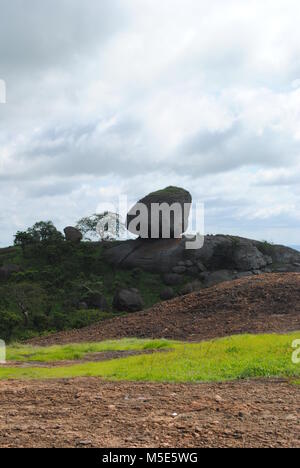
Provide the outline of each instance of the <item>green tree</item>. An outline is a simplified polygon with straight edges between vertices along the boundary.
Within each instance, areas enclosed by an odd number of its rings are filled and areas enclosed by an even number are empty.
[[[59,232],[51,221],[42,221],[34,224],[32,227],[27,229],[27,231],[18,231],[15,236],[15,245],[21,246],[23,250],[29,245],[37,244],[42,243],[44,244],[63,240],[64,239],[63,235]]]
[[[37,328],[36,325],[42,316],[46,316],[50,308],[50,304],[44,289],[38,284],[26,282],[19,283],[10,283],[0,288],[1,301],[0,307],[2,317],[3,311],[9,310],[14,314],[13,319],[18,316],[17,324],[23,323],[23,328],[29,329],[30,328]]]
[[[22,317],[17,313],[13,311],[9,310],[1,310],[0,308],[0,338],[3,339],[7,342],[11,340],[15,332],[23,323]]]

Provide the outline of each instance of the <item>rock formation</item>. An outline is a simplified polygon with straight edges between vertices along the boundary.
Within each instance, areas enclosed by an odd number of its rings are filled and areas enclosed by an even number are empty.
[[[183,188],[173,187],[166,187],[168,188],[151,193],[139,201],[128,213],[126,222],[127,230],[143,239],[162,239],[179,238],[186,230],[188,226],[188,221],[192,200],[190,193]]]
[[[72,242],[79,242],[82,240],[83,236],[81,232],[76,228],[72,227],[69,226],[64,229],[65,236],[67,241]]]
[[[136,312],[142,310],[144,306],[144,302],[138,289],[133,288],[129,289],[122,289],[116,292],[113,302],[113,307],[117,310],[121,312]]]
[[[173,219],[171,238],[145,239],[140,237],[135,240],[124,241],[114,245],[107,249],[104,255],[107,261],[115,267],[129,269],[138,269],[154,273],[161,273],[164,285],[171,287],[187,284],[188,277],[193,278],[192,286],[183,290],[184,294],[197,284],[197,288],[211,286],[218,283],[250,275],[256,275],[267,272],[300,271],[300,252],[287,247],[275,245],[230,235],[206,235],[203,248],[192,250],[186,249],[186,241],[192,241],[184,236],[173,238],[175,227],[177,221]],[[186,190],[174,187],[169,188],[150,194],[140,201],[148,207],[153,203],[166,203],[169,207],[176,202],[181,206],[191,203],[192,197]],[[131,229],[131,221],[136,219],[135,207],[128,213],[127,220],[128,229]],[[183,221],[182,233],[187,229],[189,209]],[[148,227],[147,234],[151,234],[152,229],[151,219],[147,217]],[[161,237],[163,218],[159,222],[159,237]],[[163,294],[164,298],[169,294]]]

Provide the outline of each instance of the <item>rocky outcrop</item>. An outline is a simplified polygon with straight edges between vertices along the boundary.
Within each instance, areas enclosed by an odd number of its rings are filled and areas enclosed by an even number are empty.
[[[146,207],[146,233],[145,238],[141,235],[135,240],[120,242],[106,249],[103,257],[116,268],[135,269],[161,274],[163,283],[169,287],[185,285],[189,276],[204,286],[211,286],[220,282],[248,276],[253,274],[258,275],[264,272],[300,271],[300,252],[284,246],[279,246],[230,235],[209,235],[205,237],[204,245],[200,249],[195,244],[195,249],[187,248],[187,242],[191,243],[193,239],[184,235],[174,236],[178,223],[182,225],[180,235],[187,229],[192,198],[189,192],[181,188],[175,187],[168,188],[152,193],[139,201],[127,215],[127,227],[133,234],[138,234],[137,229],[145,219],[140,218],[139,203]],[[151,205],[156,204],[164,204],[169,208],[176,203],[182,208],[187,204],[190,208],[178,217],[171,218],[171,231],[169,239],[163,236],[164,217],[156,218],[157,225],[153,225],[153,220],[151,216]],[[157,237],[153,238],[153,230],[156,226]]]
[[[134,312],[142,310],[144,306],[144,303],[141,295],[138,289],[133,288],[129,289],[124,289],[117,291],[114,297],[113,302],[113,308],[121,312]]]
[[[191,194],[183,188],[173,187],[166,187],[168,188],[151,193],[139,201],[128,213],[126,224],[128,230],[132,233],[144,239],[162,239],[178,238],[181,234],[185,232],[188,226],[188,222],[192,199]],[[158,213],[156,217],[153,210],[159,206],[164,205],[166,209],[166,218]],[[176,204],[177,209],[172,210],[172,206],[174,209]],[[145,206],[146,210],[141,209]],[[166,221],[169,220],[169,225]],[[168,225],[170,229],[167,229]]]
[[[141,239],[125,241],[106,250],[105,255],[107,261],[116,266],[128,269],[138,268],[142,270],[162,274],[163,282],[168,286],[180,285],[185,277],[190,276],[202,282],[206,286],[252,274],[256,275],[265,272],[300,271],[300,252],[287,247],[268,244],[244,238],[222,235],[210,236],[205,237],[203,248],[196,250],[185,250],[186,238],[163,240],[151,240],[145,241]]]
[[[75,243],[79,243],[82,240],[83,236],[81,232],[76,228],[69,226],[64,229],[65,236],[67,241]]]

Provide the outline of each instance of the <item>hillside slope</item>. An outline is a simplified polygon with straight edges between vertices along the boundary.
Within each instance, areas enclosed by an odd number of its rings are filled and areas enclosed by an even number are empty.
[[[97,341],[127,337],[152,338],[164,338],[195,341],[242,333],[284,332],[300,330],[300,273],[274,273],[258,276],[248,277],[224,283],[192,294],[159,304],[145,311],[125,316],[114,318],[82,329],[62,332],[45,337],[30,340],[31,344],[45,345],[81,342]]]

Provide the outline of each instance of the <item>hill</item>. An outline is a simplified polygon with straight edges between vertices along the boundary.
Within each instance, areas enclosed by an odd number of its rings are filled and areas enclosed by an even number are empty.
[[[102,322],[82,329],[58,333],[51,336],[30,340],[31,344],[46,345],[95,341],[100,341],[107,339],[128,337],[149,338],[167,338],[171,339],[197,341],[229,335],[244,333],[286,332],[300,329],[300,273],[286,273],[282,274],[266,274],[223,283],[170,301],[159,304],[148,310]]]
[[[20,245],[0,250],[0,337],[8,342],[14,340],[29,339],[39,335],[65,330],[78,329],[131,312],[148,309],[161,301],[178,297],[207,288],[226,281],[261,275],[274,272],[300,272],[300,253],[290,248],[242,238],[222,235],[206,236],[203,249],[189,250],[185,248],[186,238],[166,240],[142,240],[111,242],[71,242],[61,234],[49,223],[37,223],[34,227],[23,233],[18,234]]]

